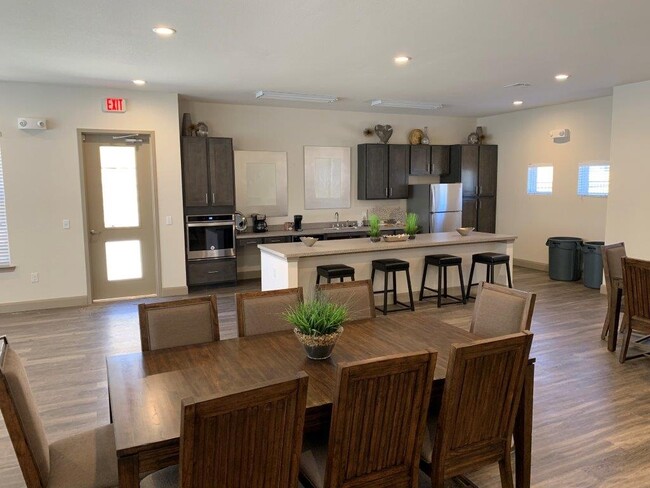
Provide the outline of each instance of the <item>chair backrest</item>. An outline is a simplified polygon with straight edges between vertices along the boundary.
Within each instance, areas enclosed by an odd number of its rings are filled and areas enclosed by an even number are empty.
[[[622,258],[626,257],[625,244],[621,242],[618,243],[601,246],[601,253],[603,264],[605,279],[605,284],[608,289],[611,285],[611,280],[616,279],[622,279]]]
[[[650,328],[650,261],[646,261],[632,258],[624,257],[622,259],[623,267],[622,271],[625,294],[625,304],[629,322],[634,328],[640,327],[646,329]]]
[[[139,314],[141,343],[142,351],[146,351],[186,345],[206,343],[219,340],[219,328],[216,295],[191,298],[144,304],[139,304]]]
[[[470,328],[470,332],[484,338],[502,336],[530,329],[536,296],[536,294],[509,288],[502,286],[483,282],[479,284]]]
[[[216,487],[241,488],[296,488],[298,481],[299,459],[301,451],[307,392],[308,378],[303,371],[292,378],[262,384],[252,388],[199,400],[183,399],[181,412],[180,485],[184,488],[209,488]]]
[[[510,454],[510,443],[533,336],[529,331],[497,338],[480,340],[468,345],[452,345],[448,365],[440,413],[438,419],[432,458],[432,479],[446,479],[497,461]]]
[[[303,300],[303,287],[285,289],[267,291],[240,293],[236,294],[238,332],[241,337],[293,329],[292,325],[284,319],[283,314],[289,307],[293,307]]]
[[[2,336],[0,340],[0,407],[26,484],[28,488],[45,488],[48,483],[50,467],[49,446],[41,418],[38,413],[23,364],[17,353],[11,349],[6,337]]]
[[[375,312],[374,297],[371,280],[359,280],[336,283],[332,283],[319,285],[318,290],[328,301],[339,304],[344,305],[348,307],[348,321],[373,318],[376,316]]]
[[[404,354],[338,365],[337,379],[328,444],[329,448],[324,483],[324,488],[337,488],[345,486],[374,486],[381,479],[381,486],[413,488],[417,486],[420,452],[434,375],[437,353],[432,351],[425,351],[414,354]]]

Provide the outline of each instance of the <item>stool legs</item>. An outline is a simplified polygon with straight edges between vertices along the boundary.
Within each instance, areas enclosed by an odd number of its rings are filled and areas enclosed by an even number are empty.
[[[511,274],[510,265],[509,261],[507,264],[506,262],[506,267],[508,286],[509,288],[513,288]]]
[[[465,295],[466,300],[468,300],[473,297],[470,296],[471,289],[473,282],[473,277],[475,266],[475,262],[473,261],[471,265],[470,272],[467,289],[466,296]]]
[[[384,272],[384,286],[383,299],[384,297],[383,304],[383,314],[385,315],[387,314],[387,310],[388,290],[388,272]]]
[[[510,266],[510,261],[493,264],[486,263],[486,282],[491,283],[495,283],[495,266],[501,264],[505,264],[506,268],[507,279],[508,287],[513,289],[512,280]],[[476,262],[473,261],[470,270],[470,274],[468,283],[467,290],[465,297],[466,299],[475,298],[475,297],[470,296],[471,287],[478,285],[472,282],[474,271],[474,269]]]
[[[407,284],[409,296],[410,307],[411,311],[415,311],[411,283],[409,270],[407,268],[406,270]]]
[[[464,278],[461,264],[447,265],[425,264],[419,298],[420,302],[426,298],[437,298],[437,307],[439,308],[450,303],[442,303],[442,298],[446,298],[458,302],[466,303],[465,287],[464,282]],[[448,293],[448,266],[453,266],[457,267],[459,275],[461,293],[460,297],[450,296]],[[426,278],[429,265],[438,267],[437,289],[433,289],[426,286]],[[436,295],[424,296],[424,290],[429,290],[436,293]]]
[[[464,304],[466,304],[465,290],[464,285],[463,274],[462,267],[459,263],[458,268],[458,270],[460,279],[460,283],[462,302]]]
[[[420,288],[419,301],[422,301],[424,296],[424,292],[427,274],[428,268],[428,266],[425,262],[424,269],[422,279],[421,287]]]
[[[320,283],[320,274],[317,274],[316,286],[317,285]]]
[[[408,269],[403,269],[406,273],[406,278],[409,297],[409,304],[402,302],[397,299],[397,286],[396,271],[384,271],[384,285],[383,290],[377,291],[373,291],[374,294],[383,294],[383,307],[374,307],[378,310],[381,311],[383,315],[387,315],[388,312],[392,312],[411,309],[411,312],[415,310],[410,274]],[[395,310],[388,310],[388,296],[391,291],[394,298],[392,299],[393,305],[399,305],[403,307]],[[371,274],[371,282],[374,284],[375,270],[373,267]],[[389,289],[389,274],[392,274],[392,289]]]

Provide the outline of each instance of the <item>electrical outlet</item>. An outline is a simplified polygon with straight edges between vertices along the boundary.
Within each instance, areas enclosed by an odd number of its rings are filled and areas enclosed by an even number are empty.
[[[62,226],[63,224],[63,229],[70,229],[70,220],[68,219],[63,219]]]
[[[38,283],[39,281],[39,273],[37,272],[32,272],[31,275],[31,283]]]

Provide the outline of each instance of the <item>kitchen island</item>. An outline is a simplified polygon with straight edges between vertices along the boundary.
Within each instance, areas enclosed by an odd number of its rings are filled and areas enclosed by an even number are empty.
[[[372,269],[371,262],[376,259],[393,258],[409,261],[412,287],[414,292],[419,292],[424,263],[424,256],[431,254],[451,254],[462,257],[465,282],[468,280],[472,254],[483,252],[497,252],[507,254],[511,257],[512,267],[513,247],[516,236],[510,235],[474,232],[464,237],[455,232],[446,233],[418,234],[415,239],[397,242],[383,242],[373,243],[366,237],[353,239],[326,241],[319,241],[312,247],[308,247],[301,243],[259,244],[261,258],[262,290],[281,289],[302,286],[306,297],[311,296],[316,280],[316,267],[320,265],[333,264],[345,264],[355,268],[355,279],[370,279]],[[504,265],[495,268],[495,282],[506,284]],[[427,285],[435,289],[438,279],[433,267],[427,277]],[[398,291],[401,293],[407,291],[404,273],[398,273]],[[485,266],[479,265],[475,272],[474,282],[485,279]],[[449,287],[458,286],[457,272],[449,271]],[[376,279],[376,289],[380,288],[379,280]],[[380,272],[378,278],[382,278],[383,285],[383,277]]]

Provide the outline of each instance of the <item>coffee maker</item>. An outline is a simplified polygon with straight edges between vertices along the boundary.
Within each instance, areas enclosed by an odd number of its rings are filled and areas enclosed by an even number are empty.
[[[251,216],[253,219],[253,231],[258,233],[261,232],[266,232],[267,230],[266,215],[264,214],[252,214]]]

